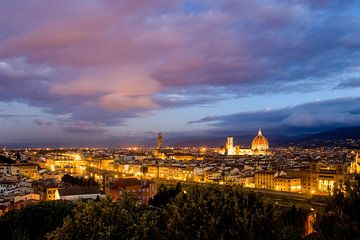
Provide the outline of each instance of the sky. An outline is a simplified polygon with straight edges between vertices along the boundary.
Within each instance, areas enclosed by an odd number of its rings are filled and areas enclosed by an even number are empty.
[[[258,127],[262,129],[264,134],[294,136],[315,133],[336,127],[360,126],[360,2],[348,0],[338,1],[316,0],[199,0],[195,1],[187,0],[67,0],[57,1],[35,0],[0,0],[0,145],[15,144],[34,146],[59,145],[75,146],[79,145],[120,146],[146,142],[155,139],[157,132],[163,132],[165,138],[180,140],[251,134],[256,135]]]

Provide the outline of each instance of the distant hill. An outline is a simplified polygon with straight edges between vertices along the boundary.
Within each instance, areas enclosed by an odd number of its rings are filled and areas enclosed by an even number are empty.
[[[316,134],[311,135],[295,136],[291,137],[283,135],[265,135],[269,141],[270,147],[287,146],[291,145],[308,146],[340,146],[352,148],[360,148],[360,126],[358,127],[350,127],[338,128],[321,132]],[[177,141],[169,138],[170,145],[181,146],[209,146],[216,147],[225,146],[226,136],[220,137],[195,137],[181,141]],[[254,136],[255,135],[246,135],[238,136],[234,135],[234,145],[239,144],[245,147],[249,147]]]
[[[330,145],[347,146],[352,147],[350,146],[357,147],[360,143],[360,126],[356,127],[348,127],[338,128],[321,132],[316,134],[305,137],[295,142],[296,144],[305,145]]]
[[[284,146],[345,146],[351,148],[360,148],[360,126],[355,127],[346,127],[329,130],[314,134],[288,136],[284,134],[265,132],[264,135],[269,141],[270,148]],[[70,147],[122,147],[141,146],[154,147],[156,144],[156,136],[152,137],[144,138],[141,137],[125,139],[126,138],[112,138],[105,141],[102,140],[97,143],[96,138],[93,143],[85,142],[50,143],[7,144],[5,146],[12,148],[39,147],[52,147],[56,148],[61,147],[65,148]],[[180,136],[172,136],[169,134],[164,136],[164,145],[169,146],[192,146],[199,147],[203,146],[212,147],[220,147],[225,145],[227,134],[214,134],[211,136],[194,135]],[[234,145],[238,144],[242,147],[247,148],[251,146],[251,142],[257,133],[249,134],[234,133],[232,136],[234,137]],[[1,158],[5,157],[0,155],[0,163],[4,162]]]

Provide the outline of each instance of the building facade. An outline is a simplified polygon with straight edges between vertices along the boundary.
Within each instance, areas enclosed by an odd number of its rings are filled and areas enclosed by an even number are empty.
[[[109,195],[113,201],[115,201],[119,199],[126,194],[131,195],[140,202],[145,204],[149,202],[149,201],[157,192],[156,184],[154,182],[148,181],[142,181],[138,179],[134,178],[122,178],[114,180],[110,184],[110,186]]]

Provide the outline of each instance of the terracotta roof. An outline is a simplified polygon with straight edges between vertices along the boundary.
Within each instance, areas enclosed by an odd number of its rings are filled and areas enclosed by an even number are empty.
[[[133,178],[120,178],[118,179],[111,184],[113,184],[119,186],[125,187],[132,186],[137,186],[141,184],[141,181],[139,179]]]
[[[265,147],[263,148],[267,148],[263,150],[267,150],[269,148],[269,144],[267,139],[263,136],[261,131],[260,128],[258,134],[252,141],[252,145],[251,143],[252,147],[250,147],[254,150],[258,148],[260,146]]]
[[[145,181],[141,182],[139,179],[133,178],[119,178],[121,179],[117,179],[117,180],[110,183],[110,188],[113,189],[120,189],[124,188],[137,186],[141,186],[142,183],[143,185],[143,187],[148,187],[151,182],[147,181]]]
[[[70,188],[58,189],[60,197],[61,196],[69,196],[76,195],[93,194],[100,194],[100,192],[97,188],[85,187],[72,187],[74,188]]]

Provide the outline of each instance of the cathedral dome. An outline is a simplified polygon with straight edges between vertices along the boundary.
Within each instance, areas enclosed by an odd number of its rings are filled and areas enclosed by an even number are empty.
[[[252,144],[251,146],[252,150],[257,151],[265,151],[269,149],[269,145],[268,141],[262,134],[261,130],[259,129],[258,135],[252,140]]]

